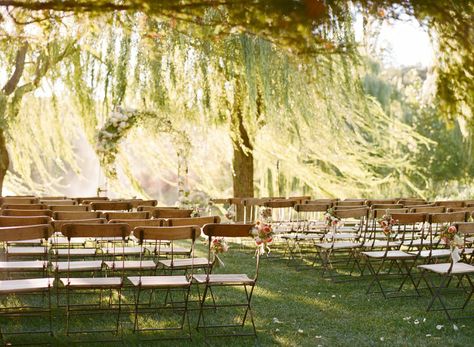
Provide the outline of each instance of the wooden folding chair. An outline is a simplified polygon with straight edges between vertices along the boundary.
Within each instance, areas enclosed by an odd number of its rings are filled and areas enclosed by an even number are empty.
[[[48,258],[48,243],[43,239],[33,239],[29,240],[21,240],[6,242],[5,249],[5,256],[8,261],[15,259],[33,258],[47,260]],[[0,216],[0,227],[15,226],[21,226],[45,224],[51,223],[51,218],[47,216]],[[30,263],[34,268],[40,265],[38,264]],[[25,261],[24,266],[28,267]]]
[[[412,238],[414,233],[423,232],[425,223],[427,219],[427,215],[423,213],[409,213],[395,214],[390,215],[397,223],[392,227],[393,236],[387,236],[387,246],[384,250],[376,251],[365,251],[361,253],[366,260],[366,264],[370,271],[372,277],[367,289],[367,293],[373,293],[373,287],[376,285],[384,298],[389,298],[402,296],[401,292],[408,279],[413,285],[417,295],[419,296],[418,288],[412,275],[412,270],[416,263],[418,256],[418,252],[415,254],[409,253],[402,250],[394,250],[389,245],[390,242],[399,238],[402,244],[408,235]],[[389,288],[385,285],[387,281],[394,279],[401,279],[401,282],[395,290]],[[391,272],[395,267],[396,273]],[[423,242],[424,238],[419,238]],[[422,249],[423,244],[419,245]]]
[[[166,271],[172,273],[177,270],[182,270],[187,271],[191,265],[193,269],[200,268],[206,271],[210,271],[213,263],[209,261],[209,259],[205,257],[175,258],[174,252],[170,252],[168,255],[168,259],[157,261]],[[166,220],[169,227],[188,226],[194,226],[196,229],[196,237],[200,236],[202,227],[206,224],[215,223],[220,223],[220,216],[209,216],[207,217],[185,218],[175,218]]]
[[[0,280],[0,295],[2,303],[0,310],[0,338],[5,342],[5,346],[10,344],[5,339],[5,337],[10,335],[34,333],[34,334],[45,333],[53,334],[52,326],[51,303],[51,289],[54,279],[46,277],[41,277],[37,278],[26,278],[18,279]],[[17,241],[41,238],[46,240],[52,235],[52,227],[48,224],[42,225],[21,226],[9,227],[0,227],[0,242]],[[17,320],[32,317],[40,317],[43,316],[48,320],[48,328],[37,331],[18,331],[10,330],[11,325],[16,326]],[[42,299],[38,300],[33,294],[42,294]],[[36,318],[32,325],[39,324]]]
[[[281,238],[286,241],[286,247],[284,257],[288,254],[288,266],[291,261],[298,258],[303,259],[303,254],[310,254],[314,253],[315,243],[319,242],[324,236],[326,229],[326,225],[324,221],[323,215],[332,205],[325,203],[317,203],[305,204],[297,204],[293,207],[296,212],[296,219],[293,224],[293,233],[281,235]]]
[[[60,277],[59,282],[65,287],[66,303],[66,335],[74,333],[99,333],[110,332],[117,333],[119,328],[120,316],[122,305],[122,298],[121,291],[123,284],[123,272],[121,276],[105,277],[76,277],[77,273],[75,273],[71,267],[72,263],[72,258],[70,252],[67,259],[69,264],[66,270],[66,277]],[[120,237],[123,241],[121,245],[115,244],[117,253],[123,253],[123,248],[127,238],[130,234],[130,227],[126,224],[96,224],[84,223],[82,224],[63,224],[61,231],[69,240],[76,237],[88,238],[107,237]],[[71,323],[72,316],[94,316],[101,315],[102,317],[116,313],[115,328],[84,329],[71,330],[71,326],[77,326]],[[108,301],[104,304],[103,295],[104,290],[109,291]],[[98,321],[93,327],[101,326]],[[113,303],[114,296],[117,302]],[[87,302],[86,299],[93,299]],[[69,252],[72,248],[68,248]]]
[[[252,295],[257,281],[259,265],[259,252],[256,253],[254,258],[256,262],[255,276],[252,278],[243,273],[218,273],[196,274],[193,277],[196,284],[204,287],[199,310],[199,315],[197,325],[197,329],[203,331],[206,338],[216,336],[256,336],[256,330],[251,305]],[[251,224],[208,224],[203,227],[203,233],[209,237],[208,250],[208,256],[209,260],[214,261],[214,256],[210,249],[214,238],[248,238],[254,226]],[[219,313],[227,308],[233,308],[243,312],[232,317],[230,322],[226,322],[227,315],[222,318]],[[234,303],[233,299],[236,299],[232,293],[240,295],[241,291],[228,290],[236,287],[243,288],[245,295],[245,303],[240,300]],[[246,332],[248,320],[252,328],[250,332]],[[213,299],[211,304],[207,304],[209,296]],[[221,291],[226,291],[222,296],[219,295]],[[228,269],[228,267],[219,269]]]
[[[124,271],[127,273],[131,271],[142,271],[142,273],[155,273],[157,266],[154,260],[156,256],[153,251],[161,246],[170,250],[169,244],[170,242],[166,240],[143,240],[142,244],[138,244],[139,240],[133,231],[130,239],[131,239],[133,243],[124,247],[124,252],[125,260],[111,258],[110,254],[113,249],[103,248],[102,250],[108,259],[105,262],[107,270],[113,274],[116,271]],[[110,224],[119,223],[125,223],[133,230],[138,227],[154,227],[163,226],[165,221],[158,219],[113,219],[109,221]],[[146,259],[146,257],[148,250],[153,259]],[[150,245],[151,250],[143,246]],[[136,257],[142,258],[137,261]]]
[[[145,276],[139,271],[139,276],[129,276],[128,279],[136,289],[135,298],[135,306],[134,333],[158,331],[183,331],[186,323],[188,328],[188,334],[184,336],[180,335],[174,335],[173,338],[191,338],[191,334],[188,315],[188,301],[193,273],[193,263],[188,267],[189,273],[184,275],[165,275]],[[143,247],[143,240],[154,240],[158,241],[167,240],[171,241],[171,248],[173,248],[174,242],[179,241],[187,240],[191,241],[191,255],[194,256],[194,245],[197,232],[197,228],[193,226],[182,226],[178,227],[138,227],[134,229],[134,233],[139,240],[140,245]],[[156,319],[165,318],[162,326],[142,327],[143,323],[139,320],[141,315],[151,315]],[[183,295],[183,300],[179,301],[173,300],[172,293],[179,290]],[[170,326],[170,319],[176,315],[179,317],[177,325]],[[154,339],[161,338],[169,338],[172,336],[155,336]],[[142,297],[148,292],[145,303]],[[158,299],[158,293],[165,293]],[[139,262],[143,261],[142,255]]]
[[[472,278],[474,274],[474,266],[470,264],[472,263],[473,250],[461,249],[461,255],[465,261],[455,262],[452,257],[450,262],[418,265],[418,267],[422,272],[422,277],[429,289],[431,294],[431,298],[426,311],[444,311],[448,319],[473,318],[472,312],[465,316],[454,317],[451,311],[459,311],[466,312],[466,308],[474,292],[474,284]],[[467,238],[474,235],[474,223],[470,222],[464,223],[455,223],[456,231],[462,235],[465,244]],[[462,299],[460,305],[458,300],[454,300],[459,304],[455,306],[455,302],[451,302],[452,297],[448,298],[446,294],[449,291],[454,291],[457,293],[461,292],[462,296],[454,295],[454,299]],[[449,288],[453,279],[457,279],[457,288]],[[440,307],[434,307],[438,301]],[[437,283],[436,279],[440,280]]]
[[[7,279],[11,279],[15,277],[17,273],[22,273],[27,272],[31,275],[39,275],[44,278],[47,274],[48,262],[48,256],[47,239],[41,238],[28,240],[26,239],[5,242],[6,246],[6,257],[7,261],[0,261],[0,271]],[[42,216],[36,217],[16,217],[0,216],[0,227],[28,226],[33,225],[41,225],[50,224],[51,218]],[[22,258],[26,255],[37,259],[31,260],[13,260],[16,258]],[[32,246],[25,246],[26,245],[34,245]]]
[[[360,205],[356,208],[352,208],[344,210],[336,210],[335,215],[343,225],[342,227],[329,227],[324,237],[324,242],[315,243],[316,253],[315,263],[319,258],[322,268],[322,277],[329,275],[330,279],[335,280],[343,276],[347,281],[348,277],[346,274],[337,273],[336,265],[344,270],[349,270],[348,274],[352,276],[356,267],[362,274],[362,270],[359,263],[359,252],[363,246],[367,235],[367,227],[369,212],[369,207]]]

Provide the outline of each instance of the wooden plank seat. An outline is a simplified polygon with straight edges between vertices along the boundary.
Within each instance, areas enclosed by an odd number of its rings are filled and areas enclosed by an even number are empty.
[[[459,262],[453,264],[449,263],[427,264],[419,265],[418,268],[428,270],[440,274],[448,274],[448,272],[452,274],[463,274],[474,273],[474,265]]]
[[[57,272],[74,271],[98,271],[102,269],[103,264],[102,260],[92,260],[88,261],[58,261],[52,262],[52,269]]]
[[[205,274],[194,274],[193,277],[194,281],[201,284],[216,285],[226,285],[224,284],[233,285],[255,285],[255,280],[250,278],[245,274],[209,274],[209,276]]]
[[[376,258],[380,259],[384,258],[389,259],[414,259],[418,256],[416,254],[408,253],[403,251],[397,250],[389,250],[387,251],[378,251],[362,252],[362,254],[370,258]]]
[[[162,247],[154,245],[152,246],[148,246],[144,248],[149,251],[151,253],[158,256],[163,255],[168,255],[172,254],[179,255],[189,255],[191,252],[191,250],[187,248],[181,247],[173,247],[173,248],[166,246],[167,247]]]
[[[170,260],[172,259],[160,260],[158,263],[164,267],[166,268],[173,269],[186,269],[192,266],[196,268],[200,268],[204,267],[206,268],[211,266],[212,264],[213,263],[206,258],[198,258],[190,259],[192,258],[187,258],[185,259],[176,259]]]
[[[69,257],[67,256],[76,257],[81,257],[94,256],[98,253],[96,248],[62,248],[60,249],[54,249],[53,252],[56,256],[61,257]]]
[[[123,270],[121,269],[128,270],[151,270],[156,268],[156,263],[152,260],[123,260],[125,261],[119,260],[115,260],[117,261],[106,261],[104,262],[108,269],[113,270]]]
[[[187,288],[191,285],[187,277],[183,275],[174,275],[168,276],[162,275],[164,276],[131,276],[127,277],[130,282],[136,287],[146,288],[173,287],[180,287]]]
[[[124,247],[117,250],[117,248],[111,247],[103,247],[101,248],[103,256],[104,255],[115,255],[119,256],[124,255],[137,255],[141,254],[144,250],[142,247],[136,246],[134,247]]]
[[[0,294],[19,293],[23,293],[36,292],[40,290],[48,291],[53,285],[54,278],[35,278],[31,279],[26,279],[4,280],[0,280]]]
[[[43,256],[47,254],[48,254],[48,250],[49,248],[47,246],[33,247],[13,246],[10,246],[6,247],[6,255],[9,256]]]
[[[42,260],[35,260],[31,261],[1,261],[0,264],[0,271],[6,271],[4,272],[13,271],[17,272],[22,271],[41,270],[45,270],[48,266],[48,261]]]
[[[88,277],[83,277],[85,278],[79,277],[81,278],[60,278],[60,281],[65,287],[74,288],[101,289],[99,288],[116,289],[121,288],[123,284],[123,281],[121,277],[94,277],[96,278]]]

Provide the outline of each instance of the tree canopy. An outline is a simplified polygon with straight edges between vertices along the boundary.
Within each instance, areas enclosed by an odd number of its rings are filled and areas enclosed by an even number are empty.
[[[48,118],[30,110],[40,101],[37,96],[24,97],[47,84],[51,100],[42,99],[54,120],[70,117],[71,124],[80,124],[85,136],[78,130],[57,129],[63,136],[42,137],[41,141],[51,143],[50,149],[39,154],[32,141],[25,141],[30,152],[9,146],[14,163],[10,183],[18,188],[21,180],[26,191],[51,180],[51,176],[78,169],[78,158],[70,151],[83,135],[97,152],[106,171],[115,176],[115,161],[119,163],[118,178],[128,178],[131,188],[127,192],[145,194],[134,164],[138,162],[149,171],[157,172],[165,166],[172,167],[178,162],[178,178],[160,178],[179,185],[181,193],[187,193],[187,171],[193,186],[214,195],[225,193],[233,176],[234,192],[246,185],[238,194],[280,195],[303,190],[317,195],[424,194],[429,173],[420,169],[418,158],[435,146],[437,140],[413,122],[392,113],[376,90],[370,90],[367,82],[371,72],[355,41],[352,18],[355,11],[379,20],[398,19],[402,14],[414,16],[430,30],[439,50],[439,60],[436,66],[437,96],[431,102],[439,108],[436,119],[464,120],[466,132],[471,130],[472,102],[472,3],[465,1],[445,3],[418,1],[355,1],[353,8],[345,1],[190,1],[170,2],[142,1],[0,1],[1,14],[0,33],[1,53],[8,64],[3,72],[7,77],[0,99],[2,127],[13,140],[30,122]],[[208,136],[209,146],[218,146],[217,153],[233,153],[222,163],[215,163],[211,169],[217,172],[234,171],[227,179],[212,181],[196,163],[201,159],[195,144],[199,136]],[[160,151],[120,149],[125,140],[128,147],[172,146],[178,158],[165,158]],[[211,132],[228,135],[230,142],[213,142]],[[41,164],[56,151],[55,168]],[[405,103],[415,113],[421,112],[418,106]],[[29,170],[32,159],[38,172]],[[28,62],[25,69],[19,68],[20,61]],[[24,162],[27,153],[34,158]]]

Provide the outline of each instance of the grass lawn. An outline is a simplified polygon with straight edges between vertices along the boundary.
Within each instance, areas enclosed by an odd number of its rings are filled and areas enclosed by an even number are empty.
[[[254,315],[258,333],[258,339],[248,338],[214,338],[209,340],[209,344],[215,346],[270,346],[274,345],[291,346],[440,346],[472,346],[474,339],[474,318],[456,321],[457,330],[442,312],[425,312],[430,297],[427,290],[422,291],[422,297],[384,299],[381,294],[365,294],[369,278],[365,277],[354,282],[335,283],[321,277],[321,270],[316,267],[308,267],[298,270],[293,266],[288,266],[287,260],[263,256],[257,286],[254,293],[253,302]],[[203,335],[194,329],[198,314],[198,310],[191,310],[190,321],[192,328],[192,342],[172,340],[161,342],[142,342],[132,332],[133,313],[127,312],[122,313],[121,320],[123,341],[113,342],[109,345],[135,345],[139,346],[156,345],[185,346],[192,345],[205,345]],[[241,249],[240,245],[230,243],[231,250],[222,256],[225,266],[222,270],[253,273],[254,269],[253,248]],[[54,338],[30,336],[16,341],[42,341],[49,342],[53,345],[68,345],[72,339],[64,336],[64,311],[56,308],[54,323],[57,333]],[[236,296],[243,297],[243,291],[236,288],[227,288],[227,295],[216,291],[215,295],[218,300],[229,300]],[[77,321],[78,326],[90,324],[90,317],[84,317]],[[132,302],[133,296],[130,291],[125,293],[125,302]],[[205,246],[199,243],[198,248],[199,255],[205,255]],[[105,343],[79,343],[88,346],[108,345]],[[209,317],[220,318],[219,314],[209,310]],[[191,303],[191,308],[197,308],[196,303]],[[196,298],[195,291],[191,297]],[[147,322],[153,323],[153,318]]]

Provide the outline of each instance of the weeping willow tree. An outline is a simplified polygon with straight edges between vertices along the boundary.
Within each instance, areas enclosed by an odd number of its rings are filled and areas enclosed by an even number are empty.
[[[405,154],[407,143],[412,152],[425,140],[400,123],[389,119],[374,100],[366,97],[358,84],[357,56],[347,55],[321,54],[310,59],[296,57],[265,40],[243,34],[217,38],[213,41],[205,40],[177,31],[170,25],[144,16],[136,15],[126,31],[122,27],[125,17],[120,22],[122,33],[113,25],[107,30],[100,30],[100,35],[92,38],[106,47],[114,47],[119,54],[113,58],[109,48],[102,49],[106,58],[97,53],[90,59],[82,57],[81,61],[94,63],[82,66],[81,71],[96,71],[95,79],[105,81],[104,102],[106,110],[123,103],[141,109],[149,109],[172,120],[175,127],[184,127],[186,123],[201,124],[201,129],[211,126],[227,127],[233,150],[233,183],[235,196],[253,196],[255,190],[254,183],[259,180],[259,194],[273,194],[274,176],[278,181],[292,182],[293,191],[298,184],[317,194],[368,194],[374,187],[392,184],[403,177],[405,185],[413,187],[406,173],[414,170],[414,165]],[[346,18],[347,22],[320,29],[329,40],[351,43],[350,18]],[[255,150],[258,154],[258,180],[254,178]],[[281,172],[275,172],[273,163],[283,162]],[[105,65],[101,78],[94,64]],[[286,186],[277,193],[290,193],[292,188]],[[72,86],[82,86],[84,77],[80,77],[80,81]],[[351,189],[340,189],[349,182]],[[89,50],[80,54],[92,55]],[[318,151],[313,150],[316,141]],[[390,131],[390,141],[386,135]]]
[[[0,195],[2,191],[4,179],[10,164],[10,160],[7,147],[10,140],[18,141],[14,138],[10,138],[9,127],[16,121],[21,108],[24,96],[38,89],[46,75],[52,71],[49,71],[74,51],[77,38],[65,37],[58,39],[60,21],[51,20],[47,25],[37,25],[33,24],[16,26],[14,22],[3,19],[0,30],[1,34],[0,49],[1,58],[6,64],[2,66],[2,73],[8,76],[0,92]],[[39,165],[38,170],[41,175],[45,173]],[[15,19],[22,18],[28,18],[28,16],[20,15]],[[21,37],[21,41],[17,39]]]
[[[237,1],[219,5],[190,1],[177,4],[141,1],[127,2],[104,1],[75,3],[58,1],[40,2],[8,1],[10,7],[34,9],[39,17],[51,15],[49,11],[88,11],[103,12],[118,10],[131,12],[115,12],[104,21],[91,19],[89,36],[81,42],[81,49],[72,54],[68,65],[65,82],[74,98],[90,140],[94,141],[95,128],[105,123],[113,108],[120,105],[142,110],[151,109],[157,114],[172,116],[173,126],[179,129],[189,123],[227,127],[232,142],[234,194],[252,196],[254,192],[254,164],[266,174],[258,176],[260,194],[276,192],[272,187],[279,186],[289,191],[300,183],[310,192],[325,194],[350,194],[344,186],[349,182],[354,189],[351,194],[364,194],[374,187],[382,187],[400,179],[417,192],[405,174],[414,170],[405,150],[415,151],[424,140],[399,123],[391,121],[373,100],[366,97],[358,84],[358,67],[347,3],[334,1],[294,2],[254,2],[255,20],[246,20],[249,11]],[[374,2],[356,2],[380,15],[381,11]],[[380,5],[383,10],[399,3],[387,1]],[[321,146],[316,152],[314,142]],[[402,6],[412,6],[410,1]],[[140,11],[154,16],[144,16]]]

